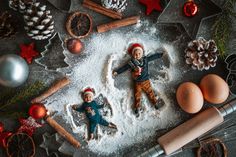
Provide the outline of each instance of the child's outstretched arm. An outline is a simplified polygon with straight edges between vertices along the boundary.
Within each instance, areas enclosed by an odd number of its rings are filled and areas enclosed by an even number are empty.
[[[78,111],[79,112],[83,112],[84,110],[84,109],[83,105],[79,107],[77,105],[73,105],[72,108],[74,110]]]
[[[131,68],[129,64],[128,63],[123,66],[113,71],[113,76],[115,76],[122,73]]]
[[[147,61],[149,62],[157,59],[162,57],[164,53],[155,53],[155,54],[148,56],[147,57]]]
[[[162,49],[162,53],[156,53],[147,57],[148,62],[151,61],[155,60],[156,59],[160,58],[164,55],[167,55],[167,51],[163,46]]]
[[[97,108],[100,109],[104,107],[104,104],[100,105],[97,104]]]

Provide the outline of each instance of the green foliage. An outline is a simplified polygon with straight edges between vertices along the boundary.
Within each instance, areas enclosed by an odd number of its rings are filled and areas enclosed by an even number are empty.
[[[220,53],[220,56],[224,58],[227,53],[227,50],[226,45],[228,42],[230,34],[232,30],[232,22],[235,20],[236,16],[236,12],[234,11],[234,7],[236,3],[236,0],[225,0],[225,1],[222,8],[222,14],[218,15],[217,19],[213,26],[213,37],[216,42],[217,45]]]
[[[45,85],[41,82],[40,81],[36,81],[36,82],[17,91],[17,89],[8,89],[4,92],[0,94],[0,117],[11,118],[16,118],[24,116],[28,115],[27,114],[28,109],[25,109],[26,106],[24,105],[28,104],[31,99],[44,89]],[[19,107],[20,105],[20,109]]]

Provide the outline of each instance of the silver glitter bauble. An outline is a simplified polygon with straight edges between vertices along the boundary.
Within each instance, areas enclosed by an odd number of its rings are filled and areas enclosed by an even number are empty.
[[[27,80],[29,73],[29,69],[28,65],[24,59],[17,55],[12,54],[8,54],[1,57],[0,58],[0,84],[7,87],[16,87],[21,85]]]

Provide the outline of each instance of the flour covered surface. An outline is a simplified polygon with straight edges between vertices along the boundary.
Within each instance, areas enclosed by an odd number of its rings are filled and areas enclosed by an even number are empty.
[[[80,137],[87,137],[87,123],[86,116],[82,113],[78,113],[72,109],[72,104],[82,104],[83,100],[79,93],[85,87],[90,86],[95,88],[96,93],[95,97],[98,104],[105,104],[104,108],[100,112],[104,119],[115,124],[119,129],[115,130],[98,125],[96,130],[97,138],[88,142],[88,144],[83,146],[82,150],[87,150],[94,154],[108,156],[114,153],[124,155],[125,149],[141,142],[145,143],[151,138],[155,137],[156,131],[162,129],[169,127],[180,121],[180,113],[176,107],[176,103],[173,96],[175,92],[174,88],[181,78],[184,68],[179,59],[180,53],[176,47],[181,45],[181,35],[172,42],[168,42],[160,37],[161,32],[157,29],[156,24],[150,24],[146,20],[134,26],[128,31],[119,30],[101,34],[94,34],[88,40],[83,53],[79,56],[74,56],[68,53],[66,60],[71,68],[61,69],[61,72],[66,72],[72,83],[67,88],[60,91],[56,94],[47,99],[48,105],[46,105],[49,110],[56,111],[69,123],[74,133]],[[132,107],[134,101],[133,92],[133,83],[129,72],[125,72],[115,78],[111,75],[114,68],[121,66],[129,61],[130,57],[127,52],[127,47],[133,43],[142,43],[145,50],[144,55],[147,56],[154,53],[162,53],[163,49],[167,51],[167,55],[150,63],[149,65],[150,81],[157,97],[161,100],[164,105],[161,110],[155,110],[144,93],[143,94],[142,105],[145,109],[138,118],[133,114]],[[78,155],[80,150],[75,150],[78,152]]]

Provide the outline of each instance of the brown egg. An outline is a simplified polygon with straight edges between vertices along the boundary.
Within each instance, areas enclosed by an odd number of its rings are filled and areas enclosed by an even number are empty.
[[[203,78],[200,83],[200,87],[202,91],[204,98],[209,102],[214,104],[218,104],[222,103],[228,98],[229,94],[229,88],[227,84],[222,78],[217,75],[213,74],[209,74],[204,77]]]
[[[72,38],[70,40],[69,38],[66,42],[67,48],[71,53],[76,54],[80,54],[83,49],[83,43],[79,40],[81,39]]]
[[[195,84],[191,82],[186,82],[184,83],[183,83],[178,87],[176,95],[177,99],[177,101],[180,106],[185,112],[190,113],[196,113],[200,111],[203,105],[204,101],[202,93],[199,87]]]

